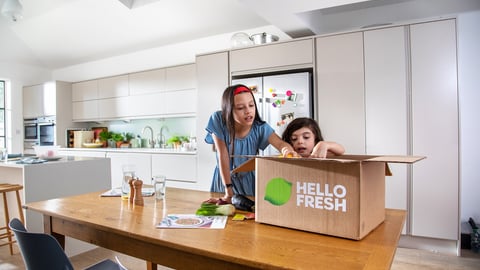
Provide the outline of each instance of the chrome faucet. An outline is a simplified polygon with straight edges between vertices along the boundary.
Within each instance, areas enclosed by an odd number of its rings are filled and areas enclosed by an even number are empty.
[[[143,136],[146,130],[149,129],[150,131],[150,138],[149,142],[148,142],[151,148],[154,148],[155,142],[153,138],[154,135],[153,130],[150,126],[146,125],[148,126],[145,126],[142,130],[142,136]]]
[[[159,144],[162,149],[166,143],[164,133],[163,135],[164,128],[167,131],[169,131],[168,127],[163,125],[160,130],[159,139],[160,140]]]

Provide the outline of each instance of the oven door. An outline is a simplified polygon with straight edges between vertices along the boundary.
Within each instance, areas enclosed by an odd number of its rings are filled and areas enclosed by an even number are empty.
[[[39,137],[39,133],[38,126],[36,122],[24,122],[24,141],[33,142],[34,142],[38,141]]]
[[[54,123],[40,123],[38,124],[39,136],[39,144],[42,146],[51,146],[55,144],[55,128],[56,128]]]

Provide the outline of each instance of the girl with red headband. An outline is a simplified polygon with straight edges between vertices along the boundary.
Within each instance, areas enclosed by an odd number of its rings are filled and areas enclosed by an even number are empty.
[[[293,155],[298,156],[290,144],[286,143],[276,134],[271,126],[260,118],[255,100],[252,92],[246,85],[233,85],[225,89],[222,98],[222,109],[212,114],[206,127],[207,135],[205,139],[206,142],[215,146],[217,157],[217,165],[214,171],[210,192],[225,192],[225,197],[218,199],[211,199],[210,202],[225,203],[231,203],[232,194],[239,194],[249,196],[255,196],[255,176],[254,172],[247,172],[231,173],[232,170],[243,163],[249,158],[244,155],[257,155],[260,150],[264,150],[270,143],[285,156]]]

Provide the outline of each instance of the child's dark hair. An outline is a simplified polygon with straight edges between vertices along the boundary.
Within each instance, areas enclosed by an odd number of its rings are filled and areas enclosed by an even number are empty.
[[[315,145],[319,142],[324,140],[321,133],[319,126],[316,121],[310,118],[305,117],[301,117],[295,119],[287,125],[286,129],[285,130],[282,135],[282,140],[290,144],[292,144],[291,139],[292,133],[301,128],[305,127],[310,129],[314,135],[315,139]]]
[[[230,142],[233,143],[235,136],[235,122],[233,114],[234,103],[234,99],[235,93],[239,93],[238,89],[244,88],[249,89],[247,86],[241,84],[238,84],[227,87],[224,91],[222,97],[221,110],[222,108],[222,118],[230,134],[231,138]],[[254,122],[258,122],[262,123],[264,122],[260,117],[255,99],[253,93],[249,90],[240,92],[249,92],[252,97],[255,104],[255,115]]]

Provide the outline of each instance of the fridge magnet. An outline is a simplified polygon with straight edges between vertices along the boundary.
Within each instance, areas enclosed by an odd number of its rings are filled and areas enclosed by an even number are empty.
[[[287,98],[285,98],[289,101],[296,101],[297,98],[297,94],[290,90],[287,90],[286,94]]]
[[[277,122],[277,126],[280,127],[288,125],[294,118],[294,113],[292,112],[284,114],[281,115],[281,120]]]

